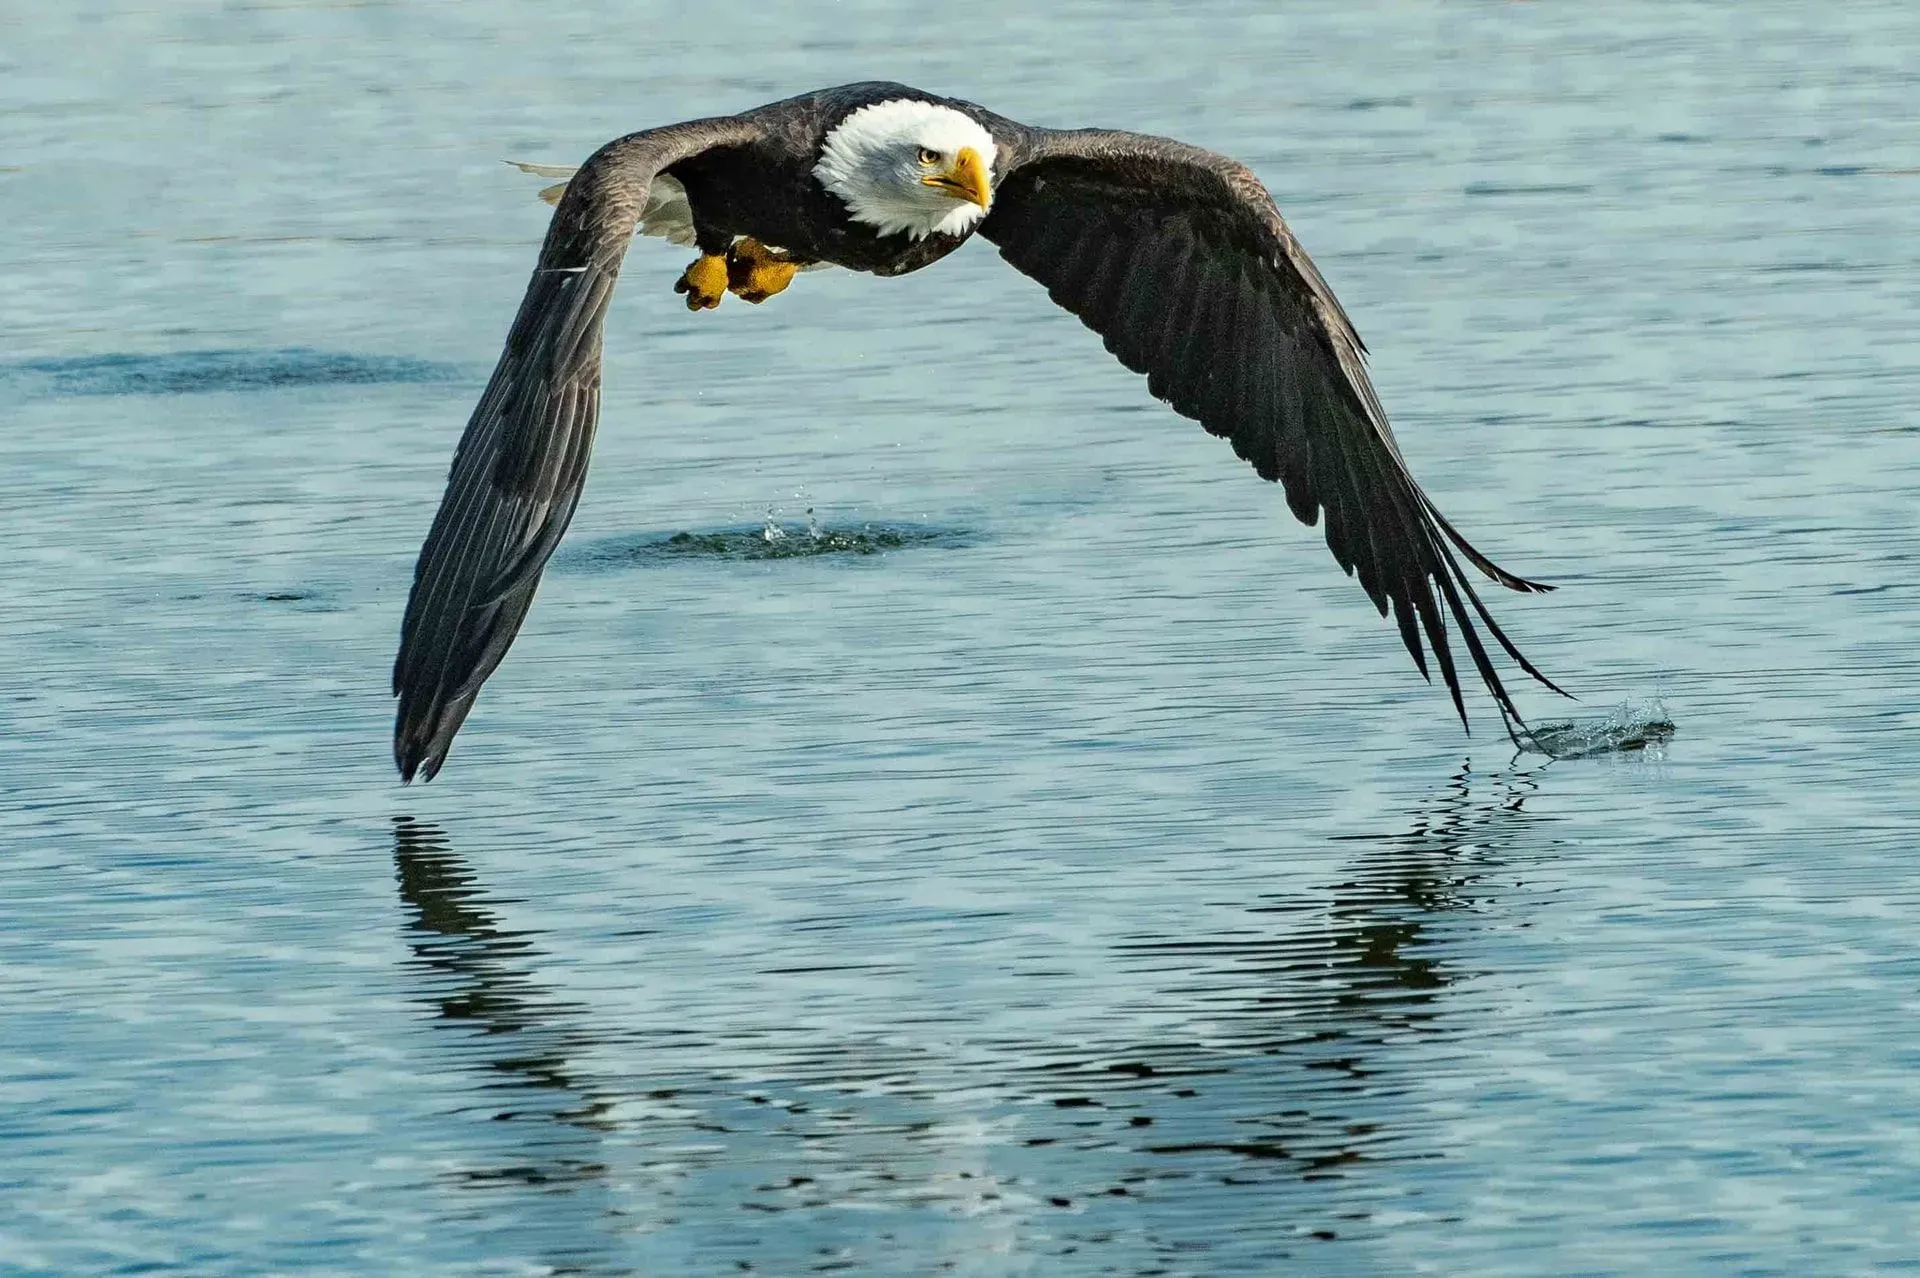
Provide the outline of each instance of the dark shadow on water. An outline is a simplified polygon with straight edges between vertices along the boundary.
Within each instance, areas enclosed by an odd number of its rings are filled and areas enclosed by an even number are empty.
[[[1540,196],[1553,197],[1589,194],[1595,189],[1590,185],[1581,183],[1529,184],[1507,184],[1483,182],[1469,183],[1463,190],[1463,194],[1469,197],[1519,197]]]
[[[1376,1234],[1371,1203],[1418,1212],[1422,1200],[1400,1168],[1447,1158],[1422,1124],[1430,1079],[1446,1070],[1449,991],[1473,977],[1474,938],[1511,854],[1543,855],[1541,819],[1525,810],[1534,782],[1524,773],[1476,776],[1463,769],[1400,830],[1346,837],[1350,868],[1332,883],[1297,882],[1277,863],[1237,925],[1194,936],[1170,918],[1168,931],[1109,941],[1115,988],[1133,992],[1106,1033],[1067,1032],[1028,1041],[992,1039],[958,1030],[881,1036],[803,1021],[792,1008],[740,1009],[684,1025],[596,1026],[597,1009],[558,997],[532,974],[544,962],[536,935],[504,927],[474,873],[435,826],[397,819],[395,857],[419,997],[442,1028],[435,1052],[472,1077],[466,1112],[508,1143],[451,1177],[457,1185],[530,1199],[494,1210],[548,1218],[555,1192],[574,1197],[549,1258],[575,1266],[591,1255],[652,1253],[663,1217],[719,1270],[739,1258],[781,1272],[809,1270],[820,1253],[868,1255],[992,1214],[1035,1256],[1074,1250],[1138,1267],[1217,1247],[1272,1262],[1339,1239]],[[984,1151],[973,1172],[952,1172],[955,1141]],[[784,1225],[736,1237],[741,1212]],[[956,1139],[956,1113],[979,1127]],[[1009,997],[1034,997],[1009,975]]]
[[[335,592],[314,588],[289,586],[273,590],[236,592],[231,598],[250,604],[260,604],[287,611],[324,613],[345,611]],[[196,598],[199,596],[182,596],[182,598]]]
[[[0,363],[0,388],[15,397],[46,398],[113,395],[158,395],[271,390],[314,386],[457,381],[469,377],[469,370],[457,365],[402,357],[366,355],[301,348],[221,349],[155,354],[105,354]]]

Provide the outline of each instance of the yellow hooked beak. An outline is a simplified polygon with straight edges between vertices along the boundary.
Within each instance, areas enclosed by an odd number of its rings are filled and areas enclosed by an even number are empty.
[[[974,203],[984,210],[990,207],[991,193],[986,162],[973,147],[961,147],[948,169],[943,172],[933,172],[922,178],[924,184],[935,187],[953,198]]]

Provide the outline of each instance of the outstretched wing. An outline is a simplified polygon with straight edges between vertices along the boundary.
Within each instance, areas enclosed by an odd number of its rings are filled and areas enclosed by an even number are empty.
[[[669,165],[713,147],[744,144],[759,134],[746,118],[727,117],[642,132],[608,143],[572,176],[552,220],[536,267],[496,367],[460,441],[442,502],[418,559],[392,680],[399,700],[393,749],[403,779],[434,777],[485,679],[495,670],[526,616],[543,569],[573,515],[583,487],[599,407],[602,322],[624,254],[645,207],[654,178]]]
[[[1364,368],[1364,348],[1346,315],[1251,171],[1224,157],[1165,139],[1118,132],[1033,130],[1021,136],[1004,159],[992,209],[979,230],[1013,266],[1045,285],[1052,299],[1091,327],[1127,368],[1147,375],[1149,392],[1230,442],[1264,479],[1281,481],[1293,513],[1310,526],[1324,509],[1327,542],[1344,571],[1357,578],[1384,617],[1390,605],[1403,641],[1424,676],[1430,678],[1424,646],[1430,648],[1464,724],[1466,716],[1441,598],[1511,732],[1519,715],[1474,626],[1468,607],[1527,674],[1560,691],[1528,662],[1489,615],[1459,564],[1455,550],[1496,582],[1522,592],[1552,588],[1505,572],[1468,543],[1423,494],[1402,459]]]

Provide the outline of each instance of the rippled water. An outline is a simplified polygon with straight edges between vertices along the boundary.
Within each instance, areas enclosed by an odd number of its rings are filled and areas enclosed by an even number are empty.
[[[1905,3],[1065,6],[96,5],[0,10],[0,315],[0,489],[10,569],[0,576],[0,832],[0,1268],[8,1272],[969,1273],[1856,1273],[1920,1265],[1920,949],[1916,948],[1920,398],[1920,11]],[[1523,702],[1538,725],[1673,722],[1628,753],[1516,757],[1485,702],[1467,738],[1350,580],[1227,448],[1153,404],[1089,334],[983,248],[895,282],[816,272],[770,304],[690,317],[670,290],[684,251],[636,246],[609,324],[605,427],[586,501],[525,631],[432,787],[394,784],[385,685],[410,571],[460,427],[501,341],[548,211],[505,158],[567,164],[617,132],[879,74],[973,97],[1018,118],[1171,132],[1255,165],[1357,320],[1410,461],[1445,511],[1498,560],[1563,589],[1490,601],[1540,666],[1583,698]],[[809,552],[766,554],[768,520]]]

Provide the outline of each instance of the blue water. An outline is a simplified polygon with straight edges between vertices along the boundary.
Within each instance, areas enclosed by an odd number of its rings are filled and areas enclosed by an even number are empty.
[[[1140,6],[293,4],[98,5],[0,8],[0,396],[0,670],[0,1272],[1277,1274],[1850,1274],[1920,1268],[1920,951],[1913,853],[1920,751],[1920,417],[1920,12],[1910,5],[1434,3]],[[1515,754],[1483,698],[1469,738],[1312,531],[1220,443],[1153,403],[1087,332],[982,246],[900,281],[815,272],[766,305],[690,316],[670,290],[686,251],[637,244],[609,322],[604,423],[587,497],[523,634],[431,787],[395,784],[386,683],[410,573],[460,429],[502,339],[549,211],[507,159],[569,164],[613,134],[875,75],[972,97],[1019,119],[1161,131],[1238,155],[1260,171],[1359,326],[1409,461],[1444,511],[1499,562],[1562,589],[1488,600],[1535,661],[1582,698],[1523,697],[1537,723],[1671,720],[1674,731],[1578,759]],[[765,522],[845,539],[828,554],[754,554]]]

